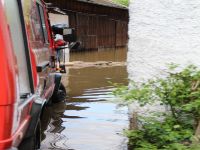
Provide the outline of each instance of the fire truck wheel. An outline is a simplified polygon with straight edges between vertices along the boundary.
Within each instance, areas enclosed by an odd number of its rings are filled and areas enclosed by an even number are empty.
[[[53,103],[57,103],[65,100],[66,98],[66,94],[67,96],[66,91],[66,90],[63,84],[61,83],[57,92],[58,93],[54,93],[54,95],[52,97],[52,101]]]
[[[23,140],[19,147],[19,150],[36,150],[40,148],[41,140],[41,123],[39,120],[35,131],[35,132],[34,136],[32,136],[28,138]]]

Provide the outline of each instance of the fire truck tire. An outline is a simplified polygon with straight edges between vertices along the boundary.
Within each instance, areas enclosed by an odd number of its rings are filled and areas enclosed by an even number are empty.
[[[66,94],[67,96],[66,90],[63,84],[61,82],[59,88],[57,92],[53,94],[52,98],[52,102],[55,103],[57,103],[65,100],[66,98]]]
[[[41,140],[41,123],[39,120],[36,128],[35,132],[36,133],[32,136],[28,138],[23,140],[19,147],[19,150],[36,150],[40,148]]]

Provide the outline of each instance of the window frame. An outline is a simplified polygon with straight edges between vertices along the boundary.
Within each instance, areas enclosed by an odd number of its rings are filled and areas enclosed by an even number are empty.
[[[23,9],[22,5],[21,0],[17,0],[18,7],[19,13],[19,17],[20,19],[22,32],[24,45],[25,53],[27,60],[26,58],[28,73],[29,79],[30,89],[32,94],[36,93],[35,92],[34,85],[33,76],[32,67],[31,58],[29,50],[29,46],[27,36],[28,38],[28,36],[26,32],[25,22],[24,18]]]
[[[48,32],[45,20],[44,10],[42,4],[38,1],[36,1],[36,6],[40,23],[40,26],[42,30],[42,39],[44,44],[49,44],[49,41]]]

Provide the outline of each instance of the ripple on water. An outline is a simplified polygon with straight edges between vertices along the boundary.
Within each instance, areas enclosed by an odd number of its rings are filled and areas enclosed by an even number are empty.
[[[126,107],[120,107],[115,103],[112,102],[114,97],[111,93],[113,87],[107,82],[109,81],[115,83],[123,83],[127,84],[127,76],[126,66],[113,66],[115,67],[104,68],[100,68],[90,67],[78,69],[69,69],[68,73],[65,77],[64,82],[68,92],[68,97],[66,102],[59,103],[47,108],[44,114],[43,124],[42,129],[44,131],[42,144],[41,149],[75,150],[127,150],[127,139],[123,135],[123,130],[128,128],[128,111]],[[116,51],[112,51],[117,57],[112,59],[118,61],[118,56]],[[92,58],[95,55],[91,55]],[[123,59],[119,61],[125,61]]]
[[[81,103],[73,102],[73,99],[78,99],[74,96],[70,102],[71,103],[61,103],[51,108],[52,110],[50,122],[45,132],[46,138],[43,142],[43,145],[49,146],[44,148],[50,149],[69,149],[71,148],[75,150],[123,150],[127,149],[126,146],[126,138],[122,135],[123,129],[127,128],[128,122],[127,111],[127,107],[117,107],[117,104],[107,101],[110,98],[115,98],[112,96],[108,96],[109,90],[105,90],[95,89],[92,93],[92,89],[88,89],[83,95],[78,97],[84,99],[93,99],[93,102],[87,102]],[[97,101],[100,99],[105,100],[105,101]],[[86,97],[85,95],[91,95],[90,97]],[[97,90],[100,92],[97,95]]]

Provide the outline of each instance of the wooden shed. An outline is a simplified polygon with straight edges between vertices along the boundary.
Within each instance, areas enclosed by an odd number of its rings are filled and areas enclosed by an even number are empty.
[[[47,0],[44,2],[51,3],[53,7],[57,7],[68,15],[69,19],[69,27],[74,28],[77,40],[81,42],[81,47],[84,49],[95,49],[104,48],[121,47],[127,45],[128,36],[127,31],[128,33],[128,19],[129,21],[128,11],[127,7],[113,3],[111,0]]]

